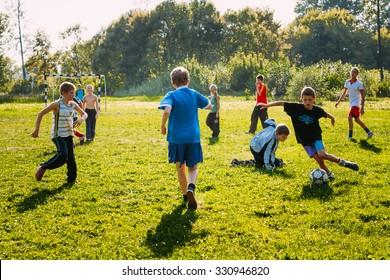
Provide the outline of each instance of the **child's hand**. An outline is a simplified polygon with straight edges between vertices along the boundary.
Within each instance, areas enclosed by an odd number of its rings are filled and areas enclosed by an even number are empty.
[[[164,135],[166,135],[167,131],[166,132],[166,127],[164,126],[162,127],[161,128],[161,133]]]
[[[74,122],[73,127],[75,128],[79,127],[81,124],[83,120],[82,119],[78,119]]]
[[[261,108],[260,109],[266,108],[266,104],[262,103],[257,103],[256,106],[260,106]]]
[[[38,138],[39,136],[39,131],[36,129],[29,135],[34,138]]]

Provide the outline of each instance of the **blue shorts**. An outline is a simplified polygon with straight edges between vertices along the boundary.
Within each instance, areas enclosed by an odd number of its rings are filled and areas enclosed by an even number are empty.
[[[317,151],[322,150],[326,149],[325,148],[323,143],[322,140],[319,140],[315,141],[314,145],[306,146],[304,146],[304,148],[311,159],[313,156],[313,155],[317,153]]]
[[[203,162],[203,157],[202,148],[200,143],[184,144],[177,144],[169,143],[168,146],[168,153],[169,163],[175,163],[180,162],[180,166],[185,163],[188,167],[194,167],[199,163]]]

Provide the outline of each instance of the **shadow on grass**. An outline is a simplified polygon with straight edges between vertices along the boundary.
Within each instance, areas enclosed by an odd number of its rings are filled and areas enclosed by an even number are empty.
[[[318,199],[321,201],[329,201],[333,196],[334,195],[333,190],[328,184],[319,185],[311,184],[307,184],[303,186],[301,196],[302,199]]]
[[[382,149],[377,147],[374,145],[369,143],[365,140],[361,140],[360,143],[360,147],[366,150],[371,151],[377,154],[380,154],[382,151]]]
[[[17,204],[17,211],[21,213],[37,208],[38,205],[42,205],[45,204],[48,198],[53,196],[61,192],[66,189],[69,189],[74,185],[69,183],[65,183],[56,189],[51,190],[47,189],[40,190],[38,189],[34,189],[35,193],[30,196],[26,198],[21,202]]]
[[[196,212],[197,211],[187,210],[184,205],[180,205],[170,213],[163,215],[160,222],[157,226],[155,230],[148,230],[145,243],[152,251],[155,255],[155,257],[162,258],[170,256],[173,252],[175,248],[186,246],[187,243],[197,238],[204,238],[207,234],[207,232],[203,232],[199,234],[192,234],[192,228],[198,216]]]

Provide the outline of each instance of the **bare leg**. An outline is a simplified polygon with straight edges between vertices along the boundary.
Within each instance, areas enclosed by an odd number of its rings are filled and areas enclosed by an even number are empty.
[[[183,195],[186,195],[187,191],[188,181],[186,175],[186,164],[182,164],[180,168],[180,162],[176,162],[176,166],[178,179]]]
[[[317,153],[313,155],[313,159],[317,162],[320,167],[320,168],[324,169],[328,174],[330,171],[326,164],[325,163],[323,158],[318,155],[318,153]]]

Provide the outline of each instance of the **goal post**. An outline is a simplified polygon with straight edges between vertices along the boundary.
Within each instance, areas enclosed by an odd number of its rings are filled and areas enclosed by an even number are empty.
[[[99,111],[101,111],[100,106],[101,102],[102,86],[102,79],[104,82],[104,87],[105,107],[105,113],[107,110],[107,103],[106,84],[106,80],[104,75],[100,74],[46,74],[45,72],[44,77],[44,91],[45,105],[47,108],[48,102],[48,82],[47,78],[49,77],[54,78],[65,78],[76,79],[80,79],[84,77],[91,78],[97,78],[98,80],[98,85],[97,89],[98,101]]]

